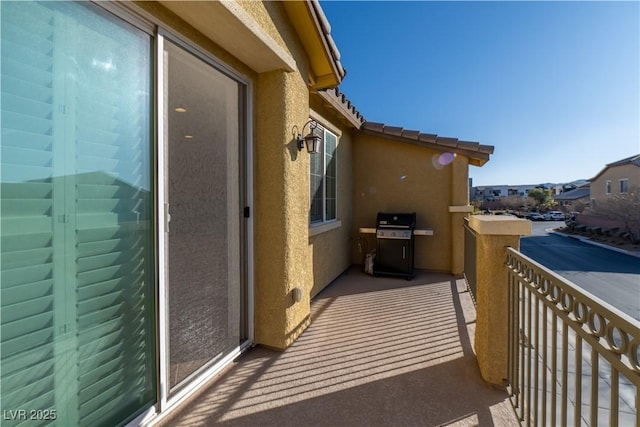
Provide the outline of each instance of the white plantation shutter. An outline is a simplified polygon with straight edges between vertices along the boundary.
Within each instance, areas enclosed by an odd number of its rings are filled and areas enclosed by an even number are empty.
[[[2,181],[2,292],[1,377],[2,409],[57,409],[60,425],[115,425],[124,422],[155,400],[155,367],[153,267],[150,156],[150,38],[91,6],[55,2],[46,4],[2,3],[2,155],[0,162]]]

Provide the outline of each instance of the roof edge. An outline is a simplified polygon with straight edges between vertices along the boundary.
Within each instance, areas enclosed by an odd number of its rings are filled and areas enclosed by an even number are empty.
[[[466,141],[462,141],[456,138],[446,137],[441,137],[435,134],[428,134],[413,130],[406,130],[401,127],[391,126],[381,123],[365,121],[360,127],[360,131],[365,134],[383,137],[397,141],[434,149],[445,152],[451,152],[467,156],[470,160],[470,164],[477,166],[481,166],[488,162],[494,151],[494,147],[489,145],[484,145],[477,142]]]
[[[338,86],[347,74],[340,61],[341,56],[336,44],[331,35],[331,27],[320,5],[318,0],[304,0],[302,1],[286,1],[282,2],[285,10],[304,48],[311,60],[311,87],[317,90],[331,88]],[[317,52],[316,56],[311,55],[311,52]]]
[[[606,164],[604,168],[599,171],[593,178],[586,180],[592,182],[597,179],[609,169],[609,168],[614,167],[621,166],[629,164],[634,165],[640,167],[640,153],[623,159]]]
[[[339,91],[339,88],[337,88],[318,91],[318,95],[329,104],[344,118],[356,129],[360,129],[362,125],[366,121],[362,115],[345,95]]]

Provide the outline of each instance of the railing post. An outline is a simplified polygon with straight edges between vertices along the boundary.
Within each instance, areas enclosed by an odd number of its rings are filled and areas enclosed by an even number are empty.
[[[474,345],[481,374],[484,380],[491,384],[502,387],[507,376],[508,352],[508,283],[505,265],[506,253],[505,248],[509,246],[519,249],[520,235],[531,235],[531,221],[511,217],[497,216],[474,215],[469,218],[469,226],[476,232],[476,324]]]

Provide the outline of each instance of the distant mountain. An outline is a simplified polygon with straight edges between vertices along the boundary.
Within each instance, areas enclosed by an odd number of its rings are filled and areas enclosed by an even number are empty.
[[[537,184],[537,186],[543,186],[547,188],[561,186],[570,185],[574,185],[577,187],[588,183],[589,181],[585,179],[580,179],[569,182],[559,183],[553,183],[549,182],[540,184]]]
[[[576,180],[569,183],[567,184],[572,184],[578,186],[584,185],[589,183],[589,181],[585,179],[578,179],[580,180]]]
[[[507,187],[541,187],[548,188],[560,186],[565,186],[574,185],[578,187],[589,183],[589,181],[585,179],[579,179],[570,182],[558,183],[551,183],[551,182],[532,184],[509,184],[487,185],[474,186],[471,188],[476,188],[481,187],[483,188],[509,186]]]

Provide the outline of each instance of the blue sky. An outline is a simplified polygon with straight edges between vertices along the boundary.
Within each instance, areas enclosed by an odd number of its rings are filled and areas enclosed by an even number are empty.
[[[367,120],[495,146],[490,162],[482,167],[469,167],[474,185],[559,183],[592,178],[608,163],[640,153],[640,2],[437,2],[325,1],[320,2],[331,25],[331,33],[340,51],[347,75],[340,88]]]

